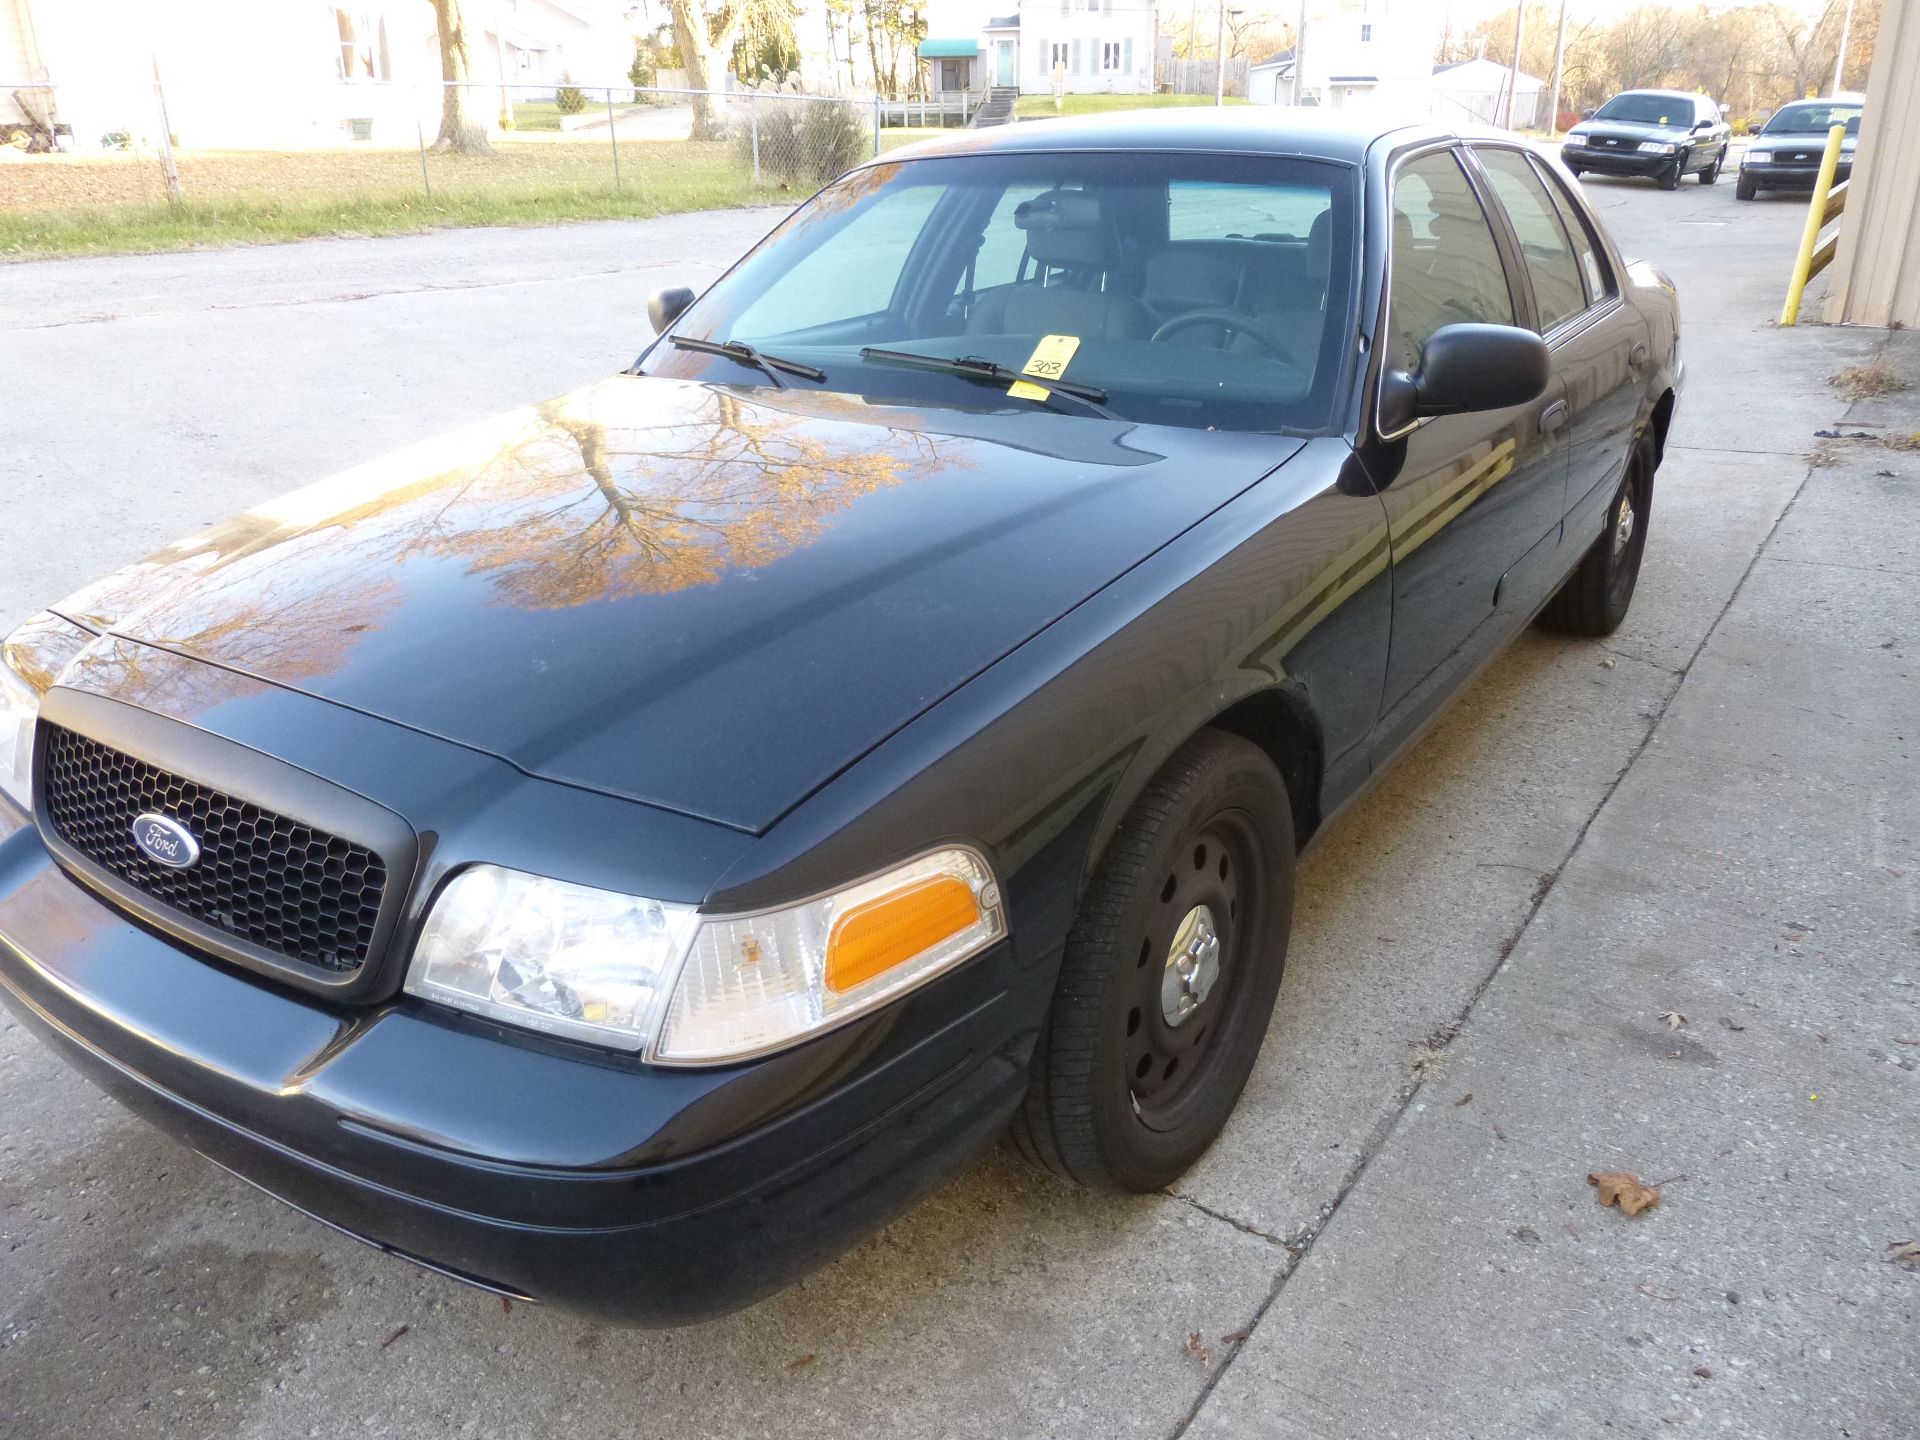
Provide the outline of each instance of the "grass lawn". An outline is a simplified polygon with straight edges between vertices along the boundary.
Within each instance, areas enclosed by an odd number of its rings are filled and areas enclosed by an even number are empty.
[[[269,242],[336,234],[391,234],[449,226],[546,223],[641,216],[799,198],[799,188],[754,187],[734,148],[724,143],[621,142],[619,185],[614,184],[611,149],[604,140],[576,142],[497,142],[488,156],[428,155],[431,198],[425,193],[418,151],[357,149],[290,153],[182,152],[178,164],[185,200],[167,205],[156,159],[129,155],[34,157],[0,170],[0,259],[143,252],[209,245]]]
[[[1043,118],[1058,114],[1077,115],[1139,109],[1188,107],[1214,104],[1213,95],[1161,94],[1069,94],[1064,97],[1064,111],[1056,111],[1053,98],[1048,95],[1022,96],[1017,100],[1015,114],[1021,118]],[[1238,97],[1226,97],[1227,105],[1246,105],[1249,101]]]

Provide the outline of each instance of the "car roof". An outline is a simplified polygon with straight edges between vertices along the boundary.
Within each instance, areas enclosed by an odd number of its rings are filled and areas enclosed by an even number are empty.
[[[880,161],[996,153],[1135,150],[1152,151],[1193,151],[1302,156],[1361,164],[1377,141],[1391,136],[1395,143],[1461,138],[1464,132],[1423,121],[1403,121],[1378,115],[1309,107],[1197,106],[1177,109],[1153,109],[1068,117],[1052,117],[977,130],[963,130],[886,153]]]
[[[1703,100],[1711,102],[1711,98],[1702,93],[1658,88],[1640,88],[1620,91],[1611,99],[1626,95],[1645,95],[1699,101]]]

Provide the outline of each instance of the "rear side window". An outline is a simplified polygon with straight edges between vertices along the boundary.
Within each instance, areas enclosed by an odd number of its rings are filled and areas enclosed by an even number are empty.
[[[1556,206],[1526,156],[1515,150],[1499,148],[1477,151],[1494,190],[1513,225],[1534,290],[1543,333],[1578,315],[1587,305],[1579,263]]]
[[[1488,219],[1453,152],[1439,151],[1409,161],[1396,171],[1393,195],[1393,224],[1388,323],[1396,350],[1394,364],[1409,371],[1417,369],[1424,344],[1442,326],[1463,322],[1515,324],[1515,315],[1502,261]]]
[[[1567,193],[1564,184],[1535,160],[1534,164],[1554,201],[1581,265],[1582,274],[1586,281],[1589,304],[1596,304],[1615,293],[1610,270],[1587,218]]]

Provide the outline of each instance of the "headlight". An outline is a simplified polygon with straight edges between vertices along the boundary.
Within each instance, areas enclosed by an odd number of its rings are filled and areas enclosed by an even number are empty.
[[[1676,152],[1676,145],[1669,143],[1649,141],[1643,141],[1638,146],[1638,152],[1652,154],[1672,154]]]
[[[39,693],[8,664],[0,663],[0,791],[24,810],[31,810],[30,784],[34,734],[39,704]]]
[[[1767,151],[1749,151],[1744,158],[1744,164],[1753,165],[1768,164],[1772,163],[1772,153]]]
[[[971,850],[952,846],[815,900],[754,915],[706,916],[691,908],[598,890],[484,865],[462,870],[437,899],[410,966],[405,989],[414,994],[509,1023],[642,1053],[661,1064],[701,1065],[740,1060],[784,1047],[883,1005],[986,948],[1007,933],[1000,897],[987,863]]]
[[[1578,128],[1567,131],[1565,137],[1566,141],[1583,142],[1588,138],[1590,132]]]

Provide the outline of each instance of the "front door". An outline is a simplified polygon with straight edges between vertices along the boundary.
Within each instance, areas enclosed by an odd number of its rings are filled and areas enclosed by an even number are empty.
[[[1432,418],[1393,436],[1374,436],[1363,456],[1388,508],[1394,597],[1390,652],[1375,754],[1390,753],[1509,636],[1530,610],[1515,614],[1514,597],[1535,592],[1555,570],[1566,491],[1565,403],[1557,380],[1545,394],[1521,407]],[[1522,292],[1509,277],[1487,212],[1454,149],[1444,147],[1404,161],[1393,174],[1391,260],[1383,366],[1415,372],[1426,340],[1444,325],[1466,322],[1523,324]]]
[[[1002,87],[1012,87],[1016,82],[1016,46],[1014,40],[997,40],[995,45],[996,75],[995,84]]]

